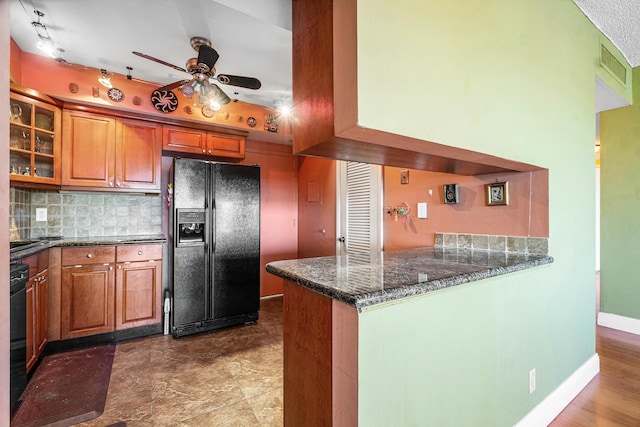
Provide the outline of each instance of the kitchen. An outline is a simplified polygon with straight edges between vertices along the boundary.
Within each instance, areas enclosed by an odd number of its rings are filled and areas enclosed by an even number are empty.
[[[566,183],[577,188],[587,188],[582,182],[588,182],[587,162],[590,166],[588,151],[593,143],[586,143],[592,136],[589,125],[593,119],[593,115],[587,111],[579,115],[571,102],[566,102],[565,107],[578,115],[581,126],[562,126],[554,115],[559,113],[557,111],[545,113],[543,118],[551,124],[558,135],[546,142],[549,137],[547,132],[536,131],[540,118],[539,114],[535,119],[529,119],[517,109],[505,107],[496,111],[485,111],[483,123],[479,125],[474,115],[484,110],[482,105],[474,104],[475,98],[468,99],[464,91],[453,90],[453,94],[458,97],[456,102],[447,101],[444,93],[436,88],[432,88],[430,104],[438,105],[437,109],[422,104],[422,100],[413,99],[406,93],[392,91],[388,88],[377,88],[389,91],[383,99],[395,99],[408,105],[407,111],[422,111],[422,114],[401,114],[390,111],[375,100],[361,100],[360,104],[361,124],[377,122],[379,126],[390,131],[396,128],[410,129],[409,133],[428,141],[449,141],[454,145],[460,145],[468,149],[476,149],[481,152],[491,152],[506,158],[511,158],[528,163],[543,165],[560,176],[551,174],[549,178],[549,189],[555,188]],[[576,236],[582,235],[577,229],[589,221],[578,215],[578,223],[574,214],[569,219],[569,213],[576,213],[572,203],[582,207],[589,207],[590,199],[578,191],[569,195],[565,194],[561,197],[550,190],[550,207],[549,218],[557,218],[549,223],[549,235],[555,237],[553,253],[571,253],[566,246],[573,247]],[[524,291],[538,279],[544,283],[557,283],[562,280],[572,284],[588,280],[585,273],[578,272],[579,277],[572,277],[576,272],[571,268],[562,266],[563,262],[556,260],[553,267],[533,275],[517,276],[521,279],[525,279]],[[555,374],[556,378],[541,377],[542,390],[548,392],[559,382],[559,378],[565,378],[579,363],[573,358],[579,358],[590,351],[586,350],[579,356],[571,356],[569,351],[562,362],[562,373]],[[300,233],[298,239],[302,240],[306,237],[317,240],[332,239],[331,229],[327,228],[326,238],[317,234],[317,216],[308,216],[299,218]],[[389,11],[380,4],[371,10],[364,12],[369,23],[362,31],[376,41],[375,30],[367,26],[387,22],[382,16],[389,16]],[[586,307],[590,298],[585,291],[579,291],[574,285],[562,290],[559,295],[557,289],[553,290],[554,299],[558,300],[558,304],[575,301],[576,294]],[[581,77],[577,80],[583,85],[571,92],[573,97],[581,99],[580,92],[591,84],[593,77],[593,70],[582,70],[569,62],[565,65]],[[557,147],[553,144],[561,139],[567,141],[579,140],[583,142],[572,147],[571,154],[562,152],[553,159],[549,159],[544,156],[544,148],[553,149]],[[300,175],[308,173],[313,174],[315,170],[332,170],[331,162],[310,158],[304,160],[304,168],[299,171]],[[567,6],[557,6],[546,5],[551,9],[562,13],[578,29],[584,25],[580,19],[574,16],[575,10]],[[468,81],[472,90],[481,91],[482,85],[477,81],[487,77],[491,87],[499,87],[502,82],[491,78],[490,74],[480,72],[479,76]],[[519,316],[512,313],[507,317],[521,328],[537,330],[530,319],[534,316]],[[534,398],[525,397],[519,398],[516,413],[522,415],[540,398],[537,394]],[[506,105],[521,105],[508,94],[519,92],[514,90],[510,92],[501,91],[491,96],[498,96],[504,100]],[[563,347],[576,340],[566,336],[560,329],[557,339],[552,347]],[[364,55],[359,59],[363,68],[374,70],[378,67],[371,56]],[[403,58],[395,56],[392,61],[401,71],[413,68],[415,64],[409,64]],[[359,79],[361,93],[379,93],[379,90],[366,90],[374,83],[365,76],[365,80]],[[446,118],[457,117],[457,122],[476,124],[468,129],[462,129]],[[482,313],[465,304],[468,311],[466,316],[476,316],[483,318]],[[449,365],[456,366],[462,363],[461,356],[452,355]],[[453,64],[462,64],[466,61],[457,57],[453,51],[447,54],[452,57]],[[311,206],[320,216],[324,210],[330,210],[331,206]],[[560,89],[554,78],[542,79],[551,87]],[[527,132],[516,131],[510,124],[516,122],[526,128]],[[392,47],[387,45],[390,41],[383,40],[382,44],[387,48],[387,53],[392,56],[395,52]],[[584,329],[579,318],[570,323],[580,330]],[[535,90],[518,87],[519,90],[527,90],[532,99],[536,99]],[[559,26],[553,28],[562,36],[568,31]],[[419,64],[426,75],[433,72],[423,64]],[[559,317],[555,307],[549,307],[549,314]],[[491,323],[488,330],[500,330],[500,325]],[[309,186],[301,182],[298,186],[298,194],[301,187],[305,192]],[[370,39],[359,37],[364,48]],[[537,291],[551,294],[551,289],[546,287]],[[470,333],[454,329],[452,333],[459,333],[464,336]],[[538,103],[531,101],[532,105],[526,104],[521,107],[537,107]],[[438,28],[438,22],[428,20],[434,29]],[[499,127],[503,134],[496,139],[496,131]],[[448,16],[446,11],[438,10],[442,17]],[[582,53],[588,56],[589,49],[583,47]],[[384,81],[384,78],[376,76],[375,81]],[[311,177],[310,182],[318,182],[317,178]],[[478,145],[468,142],[472,140],[478,140]],[[583,242],[586,249],[590,246],[589,242]],[[550,348],[539,342],[536,344],[546,348]],[[532,19],[543,19],[538,14]],[[443,77],[436,74],[435,81]],[[566,122],[575,122],[575,117],[572,118]],[[515,17],[522,17],[514,11]],[[397,18],[392,12],[390,18]],[[464,28],[458,28],[464,35]],[[391,203],[401,203],[399,199]],[[547,95],[554,96],[551,90]],[[466,46],[461,39],[457,41]],[[566,300],[570,293],[572,299]],[[467,21],[461,27],[469,25]],[[491,298],[500,298],[497,294]],[[521,347],[528,347],[521,342]],[[555,272],[552,278],[550,271]],[[299,252],[300,257],[306,255]],[[536,73],[537,79],[542,78]],[[431,130],[427,132],[423,127]],[[456,300],[458,304],[463,300]],[[415,123],[422,122],[420,126]],[[466,104],[465,108],[459,107]],[[587,342],[585,347],[590,347]],[[452,106],[446,108],[441,106]],[[327,187],[332,187],[329,183]]]

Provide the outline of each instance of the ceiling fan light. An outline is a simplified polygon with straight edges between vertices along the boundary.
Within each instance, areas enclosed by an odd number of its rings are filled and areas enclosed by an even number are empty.
[[[179,90],[187,99],[191,99],[195,93],[196,91],[194,87],[196,85],[192,85],[191,82],[190,83],[182,85]]]
[[[220,110],[221,106],[219,102],[218,101],[214,99],[210,99],[208,103],[209,106],[212,110],[216,111]]]

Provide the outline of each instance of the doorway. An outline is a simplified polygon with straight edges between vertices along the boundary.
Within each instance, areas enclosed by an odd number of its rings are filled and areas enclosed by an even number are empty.
[[[336,254],[341,255],[377,251],[382,250],[383,244],[382,226],[383,204],[382,166],[348,161],[338,161],[336,170],[337,176],[337,192],[338,196],[336,225],[337,237]]]

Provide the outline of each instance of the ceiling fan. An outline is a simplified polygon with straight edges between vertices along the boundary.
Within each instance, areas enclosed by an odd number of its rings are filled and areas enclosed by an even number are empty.
[[[192,75],[192,80],[181,80],[159,88],[159,91],[169,91],[177,87],[186,98],[191,99],[195,94],[198,103],[207,104],[216,109],[225,104],[230,103],[230,98],[215,83],[211,83],[208,79],[215,78],[219,83],[256,90],[261,87],[261,83],[257,78],[225,74],[216,74],[215,65],[220,56],[207,38],[195,36],[191,38],[190,43],[193,48],[198,54],[197,58],[192,58],[187,61],[185,69],[146,54],[134,51],[132,53],[141,57]]]

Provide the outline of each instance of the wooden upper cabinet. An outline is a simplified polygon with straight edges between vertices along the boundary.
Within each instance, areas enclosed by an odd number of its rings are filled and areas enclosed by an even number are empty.
[[[91,113],[69,110],[65,110],[63,114],[62,175],[61,186],[84,187],[103,190],[108,189],[130,191],[160,192],[161,154],[161,125],[143,120],[123,119]]]
[[[98,187],[102,188],[114,186],[115,156],[115,136],[116,122],[114,118],[106,117],[88,113],[64,110],[63,115],[62,176],[61,185],[67,186]]]
[[[44,100],[52,100],[45,96],[34,93],[34,97],[28,96],[28,91],[11,84],[10,105],[9,163],[10,178],[11,182],[60,185],[60,148],[61,108]]]
[[[206,153],[206,138],[207,134],[206,131],[196,130],[192,130],[187,128],[170,126],[164,126],[163,133],[163,149],[165,150],[189,153],[200,154]]]
[[[241,137],[230,137],[209,133],[207,137],[208,147],[208,154],[216,156],[235,158],[245,158],[245,139]]]
[[[161,126],[156,123],[129,119],[118,119],[116,125],[116,143],[115,188],[154,190],[160,189],[162,139]]]
[[[163,135],[163,149],[169,151],[198,154],[218,157],[233,158],[241,159],[245,157],[245,138],[241,135],[226,134],[176,126],[164,126]]]

